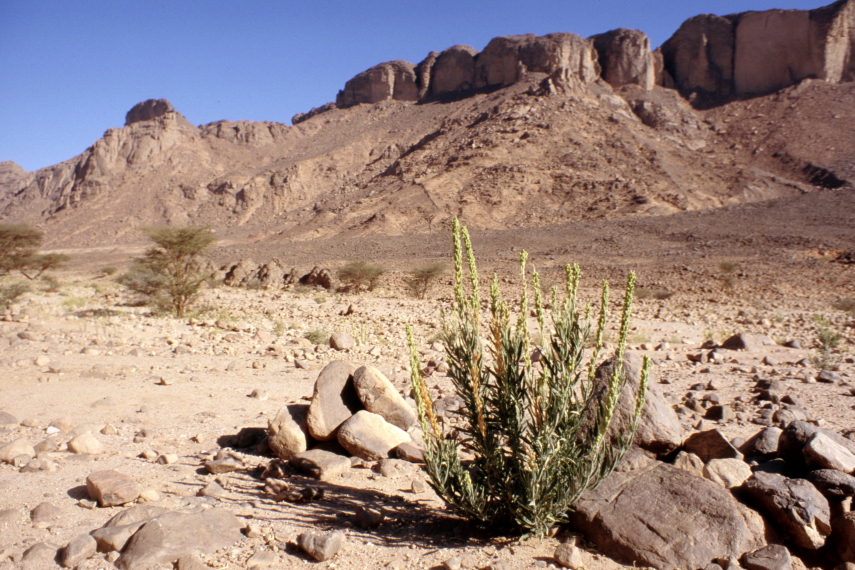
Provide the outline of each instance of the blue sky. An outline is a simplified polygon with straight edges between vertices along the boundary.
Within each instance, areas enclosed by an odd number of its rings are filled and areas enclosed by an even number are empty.
[[[0,161],[11,159],[30,171],[65,160],[82,152],[109,128],[123,125],[125,113],[137,102],[150,98],[166,98],[195,125],[220,120],[268,120],[289,123],[293,115],[332,100],[348,78],[375,64],[395,58],[418,62],[431,50],[439,51],[457,43],[482,49],[493,36],[566,31],[588,36],[619,27],[642,29],[657,47],[687,18],[700,13],[720,14],[774,8],[814,8],[821,4],[797,0],[629,0],[599,1],[547,0],[509,1],[436,0],[431,2],[368,0],[313,0],[309,1],[235,0],[159,1],[101,0],[0,0]]]

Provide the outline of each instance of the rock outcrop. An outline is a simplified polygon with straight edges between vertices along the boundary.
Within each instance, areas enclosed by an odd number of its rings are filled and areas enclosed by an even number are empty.
[[[748,12],[725,16],[701,15],[688,19],[662,47],[665,69],[673,78],[677,88],[686,96],[693,94],[711,101],[723,101],[732,96],[760,95],[773,92],[811,78],[822,79],[831,83],[852,80],[855,75],[853,52],[855,45],[855,0],[841,0],[828,6],[812,10],[770,10],[759,12]]]
[[[430,96],[437,98],[451,94],[468,92],[474,88],[475,70],[476,57],[479,53],[473,47],[462,45],[457,45],[445,50],[438,55],[432,65],[430,77],[429,90]]]
[[[134,123],[151,120],[175,111],[171,103],[165,99],[150,99],[134,105],[126,114],[125,127]]]
[[[416,80],[415,65],[408,62],[398,60],[379,64],[359,74],[347,82],[343,90],[339,92],[335,102],[338,107],[347,107],[362,103],[375,103],[387,100],[414,101],[418,100],[419,90]]]
[[[29,175],[29,173],[16,163],[11,161],[0,162],[0,197],[6,192],[15,191],[24,184]]]
[[[619,87],[630,84],[638,85],[647,90],[652,89],[656,82],[656,73],[654,57],[650,50],[650,42],[646,34],[638,30],[622,28],[590,37],[597,53],[602,78],[613,87]]]

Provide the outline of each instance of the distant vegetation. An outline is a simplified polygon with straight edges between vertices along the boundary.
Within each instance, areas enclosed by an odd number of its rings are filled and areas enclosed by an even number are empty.
[[[445,264],[441,263],[434,263],[416,268],[409,272],[410,277],[403,279],[410,293],[420,299],[424,298],[431,285],[445,273]]]
[[[338,278],[341,283],[341,289],[345,291],[357,293],[364,290],[373,291],[377,285],[380,279],[385,272],[384,268],[380,266],[372,264],[364,260],[354,260],[349,262],[339,269],[337,274]]]
[[[41,254],[37,251],[45,239],[42,231],[24,224],[0,224],[0,276],[16,271],[30,280],[35,280],[47,271],[59,267],[69,260],[69,256],[62,254]]]

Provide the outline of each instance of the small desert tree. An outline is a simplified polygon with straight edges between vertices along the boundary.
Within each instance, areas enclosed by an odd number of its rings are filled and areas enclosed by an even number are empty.
[[[154,245],[147,250],[142,257],[136,259],[130,270],[119,278],[119,282],[135,292],[145,297],[148,302],[159,307],[169,307],[177,317],[183,317],[188,307],[196,298],[200,289],[210,276],[200,271],[200,255],[211,246],[215,239],[209,227],[150,227],[142,229]]]
[[[455,305],[451,316],[444,320],[443,337],[451,380],[464,405],[460,412],[462,423],[451,428],[440,423],[423,379],[411,329],[406,329],[411,349],[412,384],[424,434],[425,465],[433,487],[442,499],[462,515],[490,523],[509,525],[540,536],[565,520],[571,507],[585,490],[596,487],[615,467],[631,444],[645,399],[650,360],[645,357],[632,416],[622,430],[611,425],[626,381],[623,364],[635,278],[632,272],[628,277],[613,370],[604,385],[598,385],[595,373],[607,321],[608,285],[604,281],[592,354],[587,364],[583,364],[583,349],[592,329],[589,323],[591,305],[579,309],[576,299],[580,275],[578,266],[567,266],[564,298],[560,300],[556,288],[552,289],[551,328],[547,327],[538,273],[532,274],[535,313],[539,330],[540,363],[532,363],[533,341],[528,329],[529,301],[525,252],[521,253],[522,287],[518,317],[514,326],[509,305],[500,300],[498,280],[493,278],[487,323],[483,327],[478,278],[468,232],[454,220]],[[464,293],[462,237],[469,266],[469,294]],[[475,458],[471,463],[461,461],[459,449]]]
[[[60,254],[39,254],[38,250],[44,239],[44,232],[24,224],[0,224],[0,274],[7,274],[13,271],[17,271],[29,279],[34,280],[49,270],[59,267],[69,259],[68,255]]]
[[[445,265],[442,263],[432,263],[432,264],[421,266],[409,271],[410,277],[404,279],[405,283],[412,294],[420,299],[424,298],[432,283],[440,277],[445,271]]]
[[[357,293],[363,290],[373,291],[376,286],[381,276],[385,273],[385,269],[377,265],[372,264],[364,260],[354,260],[349,262],[339,269],[337,274],[344,290]]]

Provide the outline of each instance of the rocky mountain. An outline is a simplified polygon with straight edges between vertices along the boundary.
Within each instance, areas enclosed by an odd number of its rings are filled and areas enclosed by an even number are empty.
[[[721,17],[705,15],[689,19],[661,48],[651,52],[648,37],[638,30],[619,29],[585,39],[570,33],[496,37],[480,53],[468,46],[454,46],[414,64],[402,61],[384,62],[348,80],[335,101],[294,117],[292,125],[243,121],[193,126],[167,100],[147,100],[129,111],[123,128],[113,128],[76,158],[29,174],[6,163],[0,164],[0,219],[31,222],[47,229],[50,244],[85,246],[140,240],[136,227],[154,224],[208,224],[233,243],[371,234],[412,234],[437,230],[452,216],[460,216],[470,227],[495,229],[534,226],[565,221],[666,214],[808,193],[818,187],[843,187],[855,178],[855,88],[852,58],[855,41],[855,0],[843,0],[820,9],[752,12]]]

